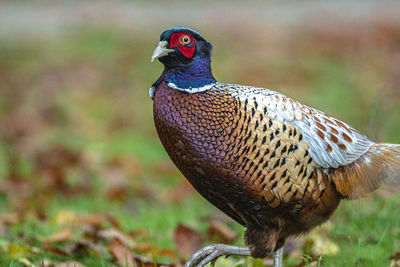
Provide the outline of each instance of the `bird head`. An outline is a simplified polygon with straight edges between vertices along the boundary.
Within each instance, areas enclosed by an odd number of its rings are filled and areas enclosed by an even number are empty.
[[[156,59],[163,63],[166,69],[177,67],[191,66],[197,57],[209,58],[212,50],[212,45],[208,42],[197,32],[189,28],[180,27],[166,29],[160,36],[160,41],[153,53],[151,60],[152,62]]]

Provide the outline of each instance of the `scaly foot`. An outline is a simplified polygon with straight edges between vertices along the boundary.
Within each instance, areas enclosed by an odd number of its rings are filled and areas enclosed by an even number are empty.
[[[202,267],[211,262],[216,260],[218,257],[223,256],[235,255],[246,256],[250,256],[250,251],[248,247],[234,246],[227,245],[221,244],[214,244],[203,248],[194,253],[188,261],[186,262],[185,267]]]

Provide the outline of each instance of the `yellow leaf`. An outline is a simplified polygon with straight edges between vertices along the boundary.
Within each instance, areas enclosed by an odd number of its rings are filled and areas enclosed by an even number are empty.
[[[60,225],[69,225],[73,224],[77,221],[77,217],[76,214],[71,211],[65,210],[57,212],[53,218],[55,224]]]
[[[7,248],[8,256],[11,258],[18,259],[27,255],[31,253],[31,249],[27,246],[23,245],[11,244],[9,244]]]

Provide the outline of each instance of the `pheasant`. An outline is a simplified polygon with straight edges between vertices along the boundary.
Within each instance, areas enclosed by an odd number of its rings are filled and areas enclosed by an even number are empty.
[[[211,71],[211,57],[212,45],[197,32],[190,28],[168,28],[161,34],[159,43],[152,56],[152,61],[157,59],[165,66],[162,74],[150,89],[150,96],[153,100],[154,119],[157,132],[164,147],[173,162],[192,185],[203,197],[234,220],[245,227],[245,246],[230,246],[222,244],[210,245],[196,252],[184,266],[203,266],[223,255],[240,255],[261,258],[274,252],[274,267],[282,266],[282,256],[285,240],[305,233],[328,220],[342,199],[357,199],[375,190],[389,177],[398,178],[400,171],[400,145],[373,142],[352,127],[322,112],[297,102],[282,94],[268,89],[216,82]]]

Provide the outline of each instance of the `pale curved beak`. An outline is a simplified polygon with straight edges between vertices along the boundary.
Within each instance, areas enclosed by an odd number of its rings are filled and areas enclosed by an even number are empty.
[[[160,41],[158,45],[154,51],[151,58],[151,62],[155,61],[154,60],[166,55],[170,53],[175,51],[172,49],[167,48],[168,46],[168,42],[166,41]]]

